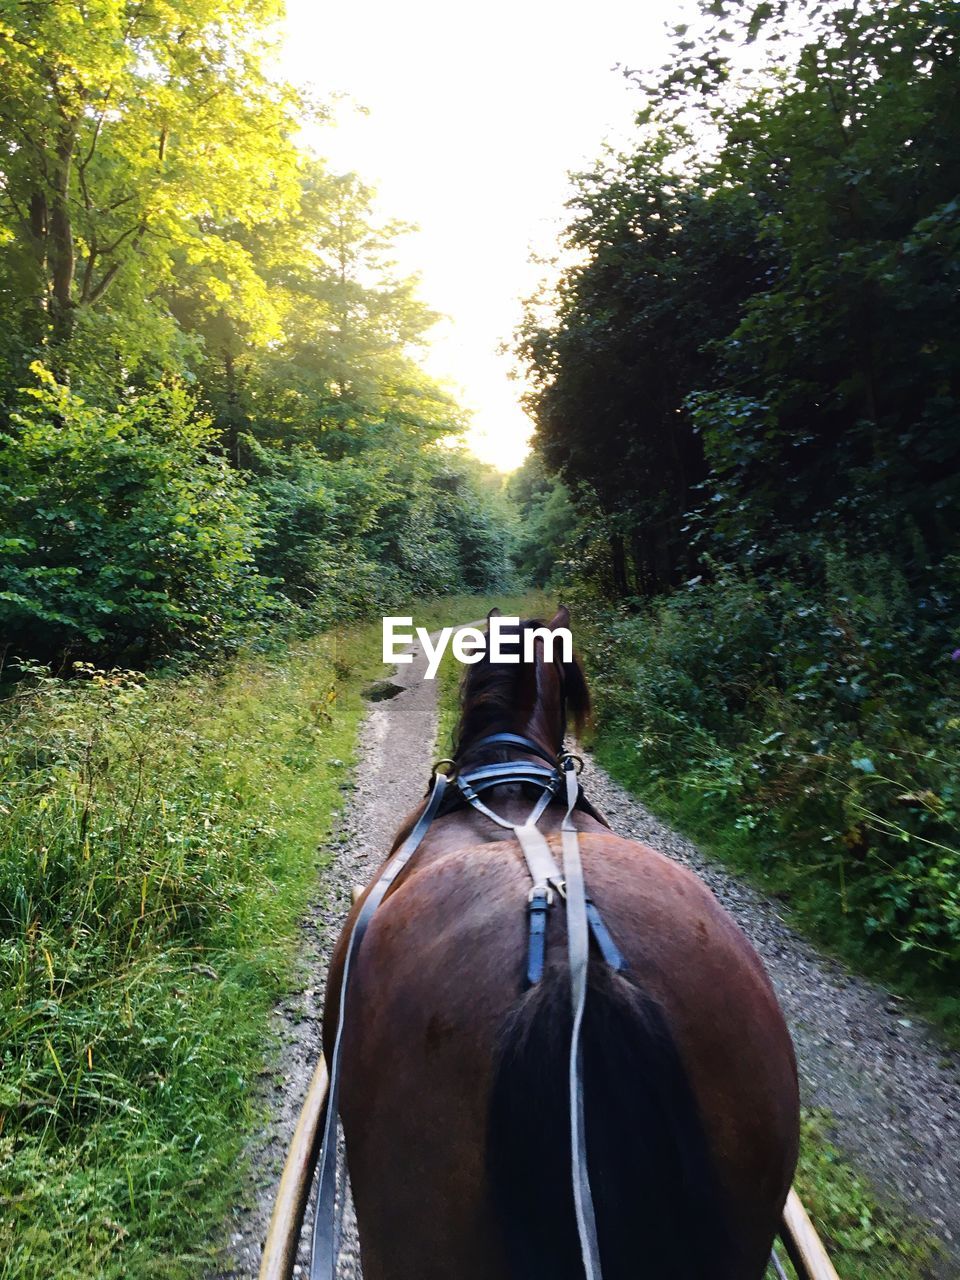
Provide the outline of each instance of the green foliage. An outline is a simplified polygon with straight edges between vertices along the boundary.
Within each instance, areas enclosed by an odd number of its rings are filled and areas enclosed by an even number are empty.
[[[921,1280],[930,1275],[929,1265],[937,1254],[937,1247],[921,1228],[894,1206],[880,1202],[870,1185],[845,1161],[831,1139],[830,1115],[820,1111],[806,1113],[802,1118],[800,1159],[795,1182],[800,1196],[826,1246],[839,1275],[848,1280]]]
[[[0,23],[0,402],[2,513],[3,644],[27,657],[146,661],[179,648],[231,646],[239,632],[286,626],[302,631],[371,612],[406,596],[505,586],[510,519],[495,485],[447,447],[464,425],[463,412],[416,362],[434,317],[393,263],[395,240],[408,229],[376,217],[373,192],[353,174],[336,174],[292,140],[311,110],[272,72],[271,43],[279,7],[271,0],[199,0],[185,12],[99,0],[95,5],[7,6]],[[53,372],[37,402],[25,409],[23,386],[38,365]]]
[[[250,440],[247,445],[257,472],[250,480],[262,500],[265,514],[264,547],[257,559],[262,568],[273,577],[283,595],[301,608],[305,622],[314,627],[332,619],[355,617],[418,597],[453,593],[464,588],[475,591],[505,590],[512,574],[507,558],[509,518],[489,489],[491,480],[480,465],[443,447],[409,456],[374,447],[335,460],[303,445],[288,452],[267,449]]]
[[[716,347],[719,388],[691,398],[694,425],[703,435],[710,467],[717,536],[725,547],[756,556],[790,543],[791,533],[816,528],[874,547],[899,538],[903,563],[919,578],[927,564],[956,549],[958,470],[955,377],[960,355],[954,305],[960,261],[960,181],[955,122],[960,21],[954,5],[888,2],[869,13],[841,9],[801,55],[788,92],[753,103],[730,129],[719,167],[729,181],[765,192],[762,234],[776,246],[779,264],[772,286],[750,297],[732,334]],[[772,176],[769,155],[781,157]]]
[[[895,954],[908,969],[907,952],[923,958],[918,969],[938,973],[945,988],[960,974],[960,710],[952,662],[939,645],[942,619],[916,608],[900,571],[886,558],[849,562],[835,555],[827,567],[828,595],[802,590],[789,578],[771,585],[729,572],[676,593],[635,615],[609,614],[586,634],[603,739],[619,742],[623,765],[649,796],[686,791],[690,809],[701,808],[705,827],[727,824],[762,845],[762,866],[829,934],[870,937],[881,956]]]
[[[179,387],[160,388],[107,412],[90,406],[39,369],[40,385],[27,392],[0,440],[0,503],[4,511],[0,589],[0,632],[12,656],[55,655],[62,650],[164,652],[181,645],[234,638],[269,601],[253,561],[259,541],[255,502],[241,479],[216,455],[210,424],[195,415],[190,398]]]
[[[363,705],[360,689],[379,669],[379,627],[330,633],[278,659],[239,660],[218,678],[161,679],[85,667],[69,682],[35,671],[4,708],[0,761],[0,1275],[25,1280],[195,1275],[213,1263],[220,1221],[241,1194],[243,1138],[257,1126],[252,1087],[269,1046],[269,1012],[292,975],[297,924],[315,887],[324,842],[339,806]]]
[[[559,571],[578,527],[577,513],[565,484],[548,472],[539,456],[534,453],[529,456],[518,470],[510,475],[506,483],[506,495],[516,508],[519,525],[512,552],[512,557],[518,573],[535,586],[548,586]]]
[[[659,79],[644,83],[648,103],[635,153],[608,157],[580,179],[567,238],[577,255],[557,288],[552,320],[533,306],[518,341],[532,377],[538,445],[549,467],[562,475],[584,515],[598,507],[604,518],[611,575],[617,595],[649,595],[680,584],[704,567],[705,556],[777,570],[787,556],[799,558],[812,534],[872,553],[895,542],[918,597],[929,585],[929,566],[958,550],[957,370],[960,365],[955,303],[960,245],[955,101],[960,80],[960,14],[945,1],[885,0],[864,10],[847,6],[776,6],[778,31],[772,31],[773,6],[706,4],[696,30],[677,29],[672,60]],[[752,76],[743,69],[744,47],[762,35],[760,68]],[[800,36],[779,44],[798,12]]]
[[[172,332],[156,293],[171,283],[176,262],[185,262],[204,279],[206,303],[269,323],[270,303],[255,268],[231,231],[275,215],[297,196],[297,156],[292,144],[294,96],[266,75],[267,29],[281,11],[274,0],[198,0],[187,8],[170,6],[131,7],[120,0],[97,0],[93,5],[5,6],[0,33],[0,167],[3,173],[0,202],[8,234],[0,239],[0,275],[9,286],[6,301],[33,342],[50,347],[56,371],[91,383],[107,395],[133,367],[162,368]],[[78,360],[71,343],[75,325],[96,314],[96,332],[115,356],[99,365]]]
[[[520,355],[526,360],[535,387],[528,401],[537,422],[537,445],[547,465],[562,476],[582,510],[598,509],[606,529],[613,580],[618,594],[655,592],[694,570],[685,520],[705,476],[703,445],[683,407],[688,394],[710,377],[709,345],[728,333],[737,320],[740,305],[763,280],[769,256],[758,242],[756,208],[744,192],[710,192],[707,179],[683,183],[671,170],[670,138],[657,139],[630,158],[604,158],[594,172],[578,178],[577,218],[568,231],[568,242],[582,260],[565,274],[556,297],[557,319],[544,328],[533,309],[520,335]]]

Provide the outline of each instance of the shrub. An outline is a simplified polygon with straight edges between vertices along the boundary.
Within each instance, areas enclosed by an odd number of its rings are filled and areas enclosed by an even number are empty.
[[[214,439],[208,422],[196,415],[190,396],[178,385],[157,389],[106,411],[87,404],[37,366],[39,386],[27,390],[0,437],[0,507],[4,511],[0,537],[0,632],[12,653],[53,658],[66,649],[83,654],[156,653],[237,635],[268,602],[254,559],[260,539],[255,499],[239,475],[213,453]]]
[[[703,809],[765,837],[765,859],[814,870],[819,902],[853,934],[882,935],[902,951],[921,950],[932,965],[953,972],[960,964],[960,706],[950,654],[954,607],[943,592],[915,601],[897,569],[881,556],[851,561],[834,552],[826,562],[822,587],[799,587],[793,580],[763,581],[728,570],[710,582],[698,581],[632,615],[622,611],[605,615],[587,641],[604,735],[632,744],[635,771],[663,794],[694,793]]]

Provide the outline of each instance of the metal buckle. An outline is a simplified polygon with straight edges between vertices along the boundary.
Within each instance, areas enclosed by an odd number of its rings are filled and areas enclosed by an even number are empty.
[[[543,894],[545,898],[545,903],[547,907],[551,907],[554,902],[554,894],[553,890],[549,884],[542,884],[532,886],[528,893],[527,904],[531,906],[537,894]]]
[[[457,764],[455,760],[448,758],[442,758],[433,763],[432,769],[432,777],[441,771],[447,778],[452,778],[456,772]],[[441,765],[449,766],[444,770],[439,769]]]
[[[558,757],[558,764],[562,769],[566,769],[568,762],[572,763],[578,776],[582,773],[584,766],[584,762],[581,756],[568,752],[563,752]]]

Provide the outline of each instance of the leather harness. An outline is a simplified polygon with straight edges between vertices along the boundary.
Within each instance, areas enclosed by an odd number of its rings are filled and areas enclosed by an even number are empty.
[[[423,811],[368,893],[353,924],[346,951],[341,982],[338,1020],[329,1070],[329,1085],[324,1130],[321,1144],[309,1280],[335,1280],[339,1243],[336,1217],[338,1108],[343,1033],[348,988],[354,960],[374,913],[419,846],[435,818],[465,803],[517,836],[532,883],[528,896],[528,937],[525,978],[528,987],[540,981],[544,971],[548,910],[560,899],[565,902],[573,1022],[568,1066],[573,1197],[585,1280],[602,1280],[594,1211],[587,1166],[584,1118],[581,1029],[586,997],[590,936],[607,964],[617,972],[626,968],[624,959],[585,888],[577,833],[572,816],[577,804],[589,810],[578,779],[578,757],[563,752],[555,761],[538,743],[515,733],[496,733],[471,744],[471,752],[488,746],[517,746],[545,763],[523,760],[483,765],[461,773],[455,761],[440,761],[434,768],[430,793]],[[493,787],[517,782],[540,788],[541,792],[524,824],[514,824],[494,813],[479,796]],[[561,828],[562,871],[537,823],[552,800],[559,796],[567,805]],[[452,766],[449,774],[438,770],[441,764]]]

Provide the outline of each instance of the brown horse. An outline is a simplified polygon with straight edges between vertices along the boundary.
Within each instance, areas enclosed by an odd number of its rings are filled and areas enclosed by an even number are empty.
[[[343,1027],[341,1109],[366,1280],[582,1280],[584,1273],[574,1216],[566,1065],[572,1032],[563,907],[550,909],[544,979],[524,991],[529,880],[516,838],[465,805],[440,816],[376,913],[354,961]],[[592,955],[582,1037],[587,1154],[604,1280],[758,1280],[763,1275],[793,1174],[798,1142],[797,1075],[792,1045],[769,981],[747,939],[698,878],[647,846],[613,835],[598,813],[585,803],[575,813],[587,888],[628,964],[618,973]],[[589,713],[589,695],[579,662],[547,662],[538,643],[533,664],[496,664],[487,657],[465,671],[456,754],[458,768],[524,756],[515,747],[471,745],[496,732],[522,733],[553,756],[562,750],[568,713],[578,728]],[[487,791],[484,800],[512,822],[524,823],[533,801],[525,783]],[[338,1011],[340,980],[351,916],[334,956],[323,1030],[329,1060]],[[538,824],[555,850],[564,806],[555,802]],[[548,627],[569,625],[563,607]],[[403,824],[395,849],[419,815]]]

